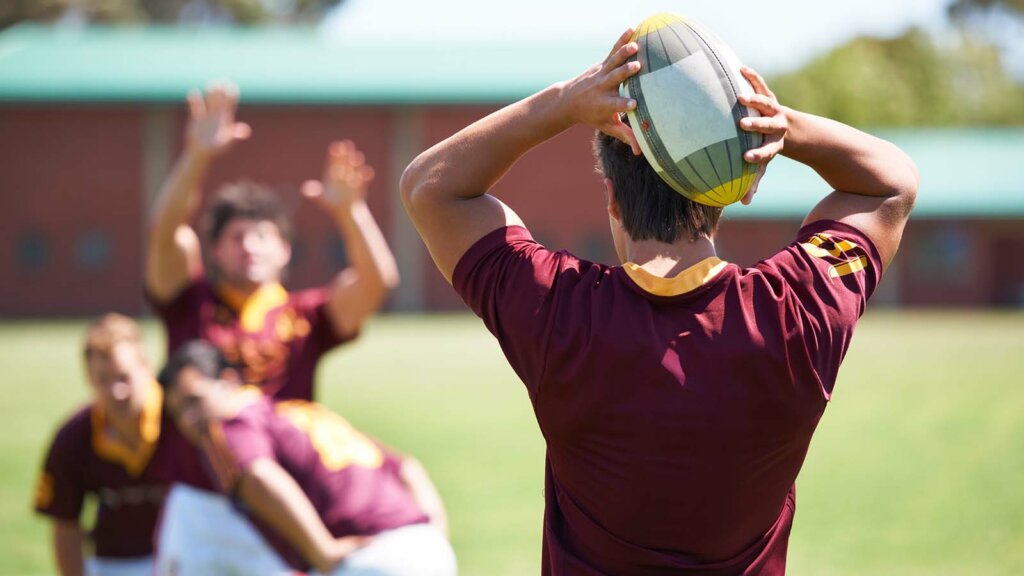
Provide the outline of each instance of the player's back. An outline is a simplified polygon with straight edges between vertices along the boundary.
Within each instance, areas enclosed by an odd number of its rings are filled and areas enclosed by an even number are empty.
[[[546,488],[545,567],[558,574],[710,574],[781,573],[795,502],[792,488],[814,429],[823,412],[856,321],[880,274],[877,252],[860,232],[836,222],[824,222],[801,229],[797,242],[748,270],[710,258],[669,279],[652,276],[637,266],[608,267],[544,249],[519,227],[493,233],[469,250],[455,271],[454,285],[499,340],[508,360],[526,385],[548,447]]]
[[[799,357],[803,342],[797,319],[789,316],[785,304],[772,298],[771,287],[761,275],[722,263],[714,278],[694,290],[666,297],[645,293],[623,268],[607,269],[597,286],[581,286],[558,315],[548,346],[548,359],[534,407],[548,442],[550,460],[557,487],[573,504],[561,508],[576,524],[592,518],[612,535],[623,535],[644,548],[686,551],[702,562],[727,559],[756,542],[779,517],[826,402],[813,375]],[[668,283],[641,276],[666,294],[672,291]],[[572,308],[585,306],[592,312],[583,315]]]

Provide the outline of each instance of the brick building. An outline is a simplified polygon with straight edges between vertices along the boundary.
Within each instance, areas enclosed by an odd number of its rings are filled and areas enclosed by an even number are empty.
[[[604,55],[603,45],[552,45],[404,46],[382,38],[379,46],[354,45],[301,29],[262,30],[155,28],[91,28],[76,30],[21,25],[0,35],[0,317],[78,315],[109,311],[142,313],[141,282],[147,214],[153,197],[180,148],[187,90],[224,77],[237,82],[243,95],[239,117],[253,126],[254,136],[216,164],[207,187],[244,177],[277,186],[293,211],[300,231],[288,284],[298,288],[324,282],[339,266],[344,251],[330,221],[300,198],[297,185],[320,174],[326,145],[334,139],[351,138],[363,149],[378,175],[370,191],[370,204],[396,253],[404,281],[389,305],[394,310],[445,310],[463,308],[434,267],[400,206],[396,188],[402,169],[418,152],[492,110],[558,80],[568,78]],[[1024,129],[882,131],[911,154],[924,174],[918,205],[900,255],[877,296],[881,302],[909,306],[1024,306],[1024,185],[1011,168],[1024,154]],[[608,262],[613,259],[600,181],[594,173],[589,130],[576,127],[525,157],[496,188],[545,243]],[[719,242],[721,256],[748,265],[789,241],[803,215],[828,190],[807,168],[782,159],[773,163],[753,206],[727,208]]]

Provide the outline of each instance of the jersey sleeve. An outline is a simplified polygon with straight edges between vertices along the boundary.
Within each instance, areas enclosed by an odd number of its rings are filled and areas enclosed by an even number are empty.
[[[453,273],[453,286],[459,295],[497,339],[509,363],[527,387],[531,397],[535,397],[544,370],[546,343],[551,333],[556,303],[555,286],[564,272],[578,266],[578,260],[564,252],[551,252],[536,242],[524,227],[513,226],[495,230],[475,243],[459,261]]]
[[[82,439],[87,438],[88,430],[78,430],[70,423],[61,428],[50,447],[36,486],[34,510],[39,513],[56,519],[78,521],[81,512],[86,491],[84,483],[84,458],[87,447]]]
[[[263,458],[276,459],[272,438],[268,430],[244,415],[211,425],[209,439],[204,443],[203,450],[216,486],[228,495],[234,492],[241,477],[256,460]]]
[[[168,300],[160,300],[153,295],[148,288],[144,288],[144,298],[165,325],[170,326],[192,315],[198,307],[202,297],[201,292],[208,288],[203,279],[197,279],[191,281],[176,295]]]
[[[772,257],[756,265],[765,275],[778,281],[778,288],[784,295],[781,299],[794,308],[800,319],[803,343],[826,397],[831,395],[840,364],[849,346],[854,328],[881,279],[882,267],[880,255],[871,240],[858,229],[837,221],[825,220],[814,222],[800,229],[794,242]]]
[[[330,317],[327,310],[327,305],[331,295],[331,290],[328,286],[299,291],[293,295],[291,301],[298,318],[305,323],[305,327],[309,330],[309,344],[322,353],[358,337],[358,331],[350,334],[338,334]]]

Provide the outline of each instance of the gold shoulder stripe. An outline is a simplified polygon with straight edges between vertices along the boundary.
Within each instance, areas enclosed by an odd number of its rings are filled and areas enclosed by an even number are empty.
[[[830,267],[829,272],[830,278],[836,278],[861,271],[865,270],[868,265],[868,259],[864,256],[859,257],[837,265]]]

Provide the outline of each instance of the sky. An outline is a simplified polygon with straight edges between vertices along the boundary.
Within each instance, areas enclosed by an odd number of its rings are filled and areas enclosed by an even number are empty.
[[[626,28],[657,12],[672,12],[699,20],[732,46],[742,61],[767,74],[794,70],[821,53],[858,35],[895,36],[914,25],[940,33],[946,26],[945,8],[952,0],[858,0],[854,2],[829,2],[821,0],[704,0],[700,1],[658,0],[508,0],[499,2],[484,0],[346,0],[323,24],[325,33],[343,36],[349,41],[422,43],[561,42],[612,42]]]

